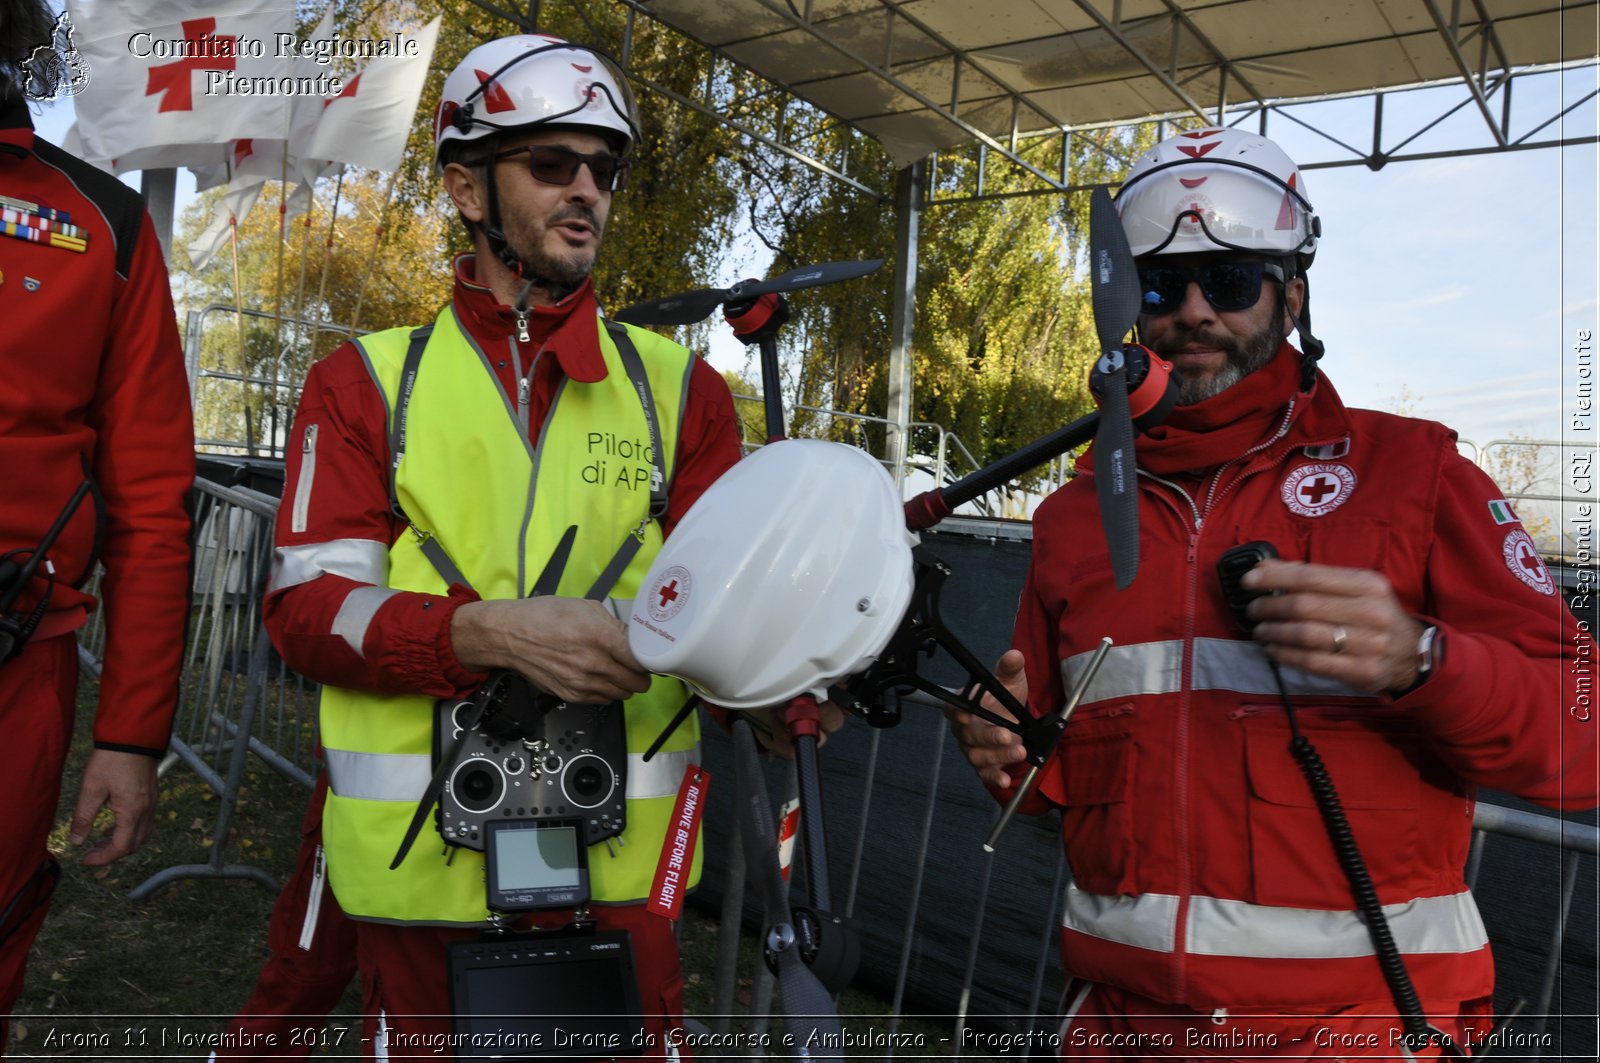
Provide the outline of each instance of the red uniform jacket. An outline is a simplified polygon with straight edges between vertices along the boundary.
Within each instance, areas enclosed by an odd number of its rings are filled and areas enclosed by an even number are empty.
[[[1215,565],[1223,551],[1250,540],[1268,540],[1284,558],[1378,570],[1389,580],[1405,609],[1443,632],[1444,658],[1426,682],[1399,699],[1366,694],[1286,668],[1301,726],[1327,765],[1422,1001],[1452,1004],[1488,995],[1494,975],[1486,935],[1462,879],[1477,785],[1507,790],[1555,807],[1582,808],[1596,803],[1596,732],[1573,660],[1593,661],[1593,642],[1571,615],[1520,523],[1495,504],[1502,492],[1455,448],[1453,432],[1435,423],[1344,407],[1324,376],[1309,394],[1295,394],[1299,353],[1285,344],[1274,363],[1140,439],[1141,568],[1130,589],[1115,591],[1090,475],[1069,484],[1041,505],[1014,643],[1026,655],[1032,712],[1054,712],[1104,635],[1115,642],[1042,777],[1041,794],[1062,808],[1064,844],[1074,879],[1065,899],[1062,952],[1069,973],[1196,1009],[1309,1008],[1388,999],[1372,948],[1305,779],[1290,752],[1286,713],[1260,647],[1241,633],[1222,596]]]
[[[0,466],[6,479],[0,511],[0,553],[36,546],[90,470],[102,499],[86,498],[48,554],[56,572],[49,610],[34,638],[67,632],[77,626],[95,599],[75,589],[92,574],[98,508],[104,525],[99,554],[106,570],[100,589],[106,615],[106,649],[94,736],[97,745],[160,754],[167,742],[175,707],[188,601],[189,521],[185,505],[195,469],[190,397],[166,270],[154,229],[138,195],[117,179],[35,138],[24,103],[12,100],[0,116],[0,196],[64,213],[88,234],[84,253],[0,234]],[[29,609],[45,588],[39,572],[18,604]]]

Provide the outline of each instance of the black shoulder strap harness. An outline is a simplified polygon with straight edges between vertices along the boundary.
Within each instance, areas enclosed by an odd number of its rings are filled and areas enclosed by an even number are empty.
[[[649,511],[639,527],[626,534],[620,546],[584,597],[591,600],[603,601],[642,545],[644,529],[650,520],[659,520],[668,506],[662,436],[655,402],[642,359],[624,325],[605,319],[604,326],[613,339],[626,372],[644,411],[652,447],[652,463]],[[388,479],[390,511],[409,526],[419,538],[421,550],[448,585],[472,586],[434,535],[413,526],[398,499],[396,477],[405,452],[408,410],[421,360],[434,328],[431,324],[412,331],[401,374],[399,389],[389,433],[390,465]],[[563,572],[578,529],[576,525],[569,527],[529,593],[529,597],[553,594]]]

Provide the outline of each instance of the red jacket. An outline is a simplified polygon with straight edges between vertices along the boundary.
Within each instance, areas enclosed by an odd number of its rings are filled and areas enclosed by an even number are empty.
[[[1091,475],[1070,483],[1040,506],[1014,642],[1026,655],[1032,712],[1054,712],[1103,635],[1115,642],[1044,773],[1040,793],[1062,809],[1064,843],[1074,879],[1065,899],[1062,952],[1069,973],[1193,1009],[1310,1008],[1388,999],[1368,938],[1289,740],[1285,711],[1259,646],[1241,634],[1222,596],[1215,566],[1225,549],[1266,539],[1286,558],[1378,570],[1388,578],[1406,611],[1439,625],[1445,657],[1425,683],[1401,698],[1368,695],[1286,668],[1301,726],[1326,763],[1423,1002],[1454,1004],[1489,994],[1494,976],[1486,935],[1462,879],[1477,785],[1507,790],[1555,807],[1586,808],[1596,804],[1596,736],[1572,661],[1593,659],[1593,644],[1565,606],[1520,524],[1490,504],[1504,497],[1489,479],[1455,450],[1453,432],[1435,423],[1344,407],[1323,376],[1309,394],[1295,394],[1299,352],[1285,344],[1274,363],[1140,439],[1141,571],[1127,591],[1114,590]]]
[[[358,653],[337,622],[350,594],[365,584],[330,571],[310,579],[286,578],[283,566],[275,566],[274,584],[263,605],[266,624],[276,646],[293,668],[328,684],[381,693],[420,693],[440,697],[463,696],[483,683],[485,675],[466,670],[455,657],[448,632],[455,609],[477,596],[463,587],[448,597],[405,591],[387,599],[366,623]],[[381,544],[385,551],[406,528],[389,513],[387,410],[357,347],[346,344],[312,367],[305,384],[291,439],[302,440],[315,425],[315,476],[307,476],[300,447],[291,446],[275,542],[280,552],[339,543]],[[456,259],[454,302],[461,323],[473,341],[492,360],[506,396],[519,396],[518,368],[529,372],[528,399],[530,438],[536,441],[562,378],[602,380],[606,369],[597,340],[595,299],[588,283],[558,306],[531,310],[528,341],[515,341],[515,314],[474,278],[472,255]],[[678,460],[662,525],[668,532],[706,488],[740,457],[741,438],[729,388],[713,367],[698,357],[694,362],[682,421]]]
[[[92,574],[97,508],[104,520],[99,558],[107,570],[100,586],[106,617],[106,648],[94,734],[97,746],[162,754],[175,708],[188,602],[189,526],[186,504],[195,469],[190,396],[165,265],[151,222],[137,193],[107,174],[34,137],[25,104],[11,100],[0,114],[0,195],[64,213],[88,234],[85,252],[0,235],[0,459],[6,483],[0,511],[0,554],[36,546],[90,470],[103,501],[87,497],[47,556],[55,568],[55,585],[36,639],[73,630],[95,599],[75,589]],[[18,604],[30,609],[45,588],[38,573]]]

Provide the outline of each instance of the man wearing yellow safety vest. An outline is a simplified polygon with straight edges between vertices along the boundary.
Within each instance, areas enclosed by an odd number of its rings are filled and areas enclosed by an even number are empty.
[[[272,640],[290,666],[324,683],[320,720],[328,783],[322,826],[327,876],[339,906],[355,920],[368,1050],[380,1059],[446,1043],[451,1027],[446,955],[450,943],[477,938],[489,919],[482,852],[443,843],[431,815],[398,867],[390,866],[432,775],[436,700],[468,697],[497,669],[518,673],[543,691],[576,706],[626,702],[626,829],[588,850],[592,910],[601,927],[629,933],[649,1044],[603,1055],[668,1054],[683,1009],[673,920],[646,909],[683,783],[699,761],[698,728],[690,717],[647,762],[642,756],[686,701],[680,683],[648,675],[635,661],[612,601],[631,599],[666,533],[710,483],[739,458],[739,436],[729,390],[709,364],[663,338],[601,319],[590,279],[613,195],[625,184],[640,132],[624,76],[602,54],[551,37],[516,35],[472,50],[446,80],[435,118],[436,166],[477,250],[454,261],[454,297],[427,330],[391,329],[345,345],[311,369],[294,429],[265,618]],[[574,914],[569,909],[523,915],[516,925],[561,928]]]

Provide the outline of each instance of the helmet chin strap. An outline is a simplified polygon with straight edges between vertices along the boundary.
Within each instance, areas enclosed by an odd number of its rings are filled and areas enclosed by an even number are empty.
[[[1287,315],[1301,339],[1301,391],[1310,391],[1310,387],[1317,382],[1317,365],[1326,349],[1322,342],[1310,334],[1310,276],[1291,265],[1291,272],[1286,271],[1286,280],[1278,290],[1278,308]],[[1304,295],[1301,299],[1301,313],[1292,312],[1288,300],[1288,280],[1293,280],[1297,274],[1304,288]]]
[[[546,291],[554,302],[559,302],[575,291],[582,284],[562,284],[541,275],[511,247],[502,227],[493,165],[488,166],[486,179],[488,202],[487,216],[481,226],[491,251],[514,275],[525,282],[516,309],[520,312],[526,311],[529,291],[536,287]]]

